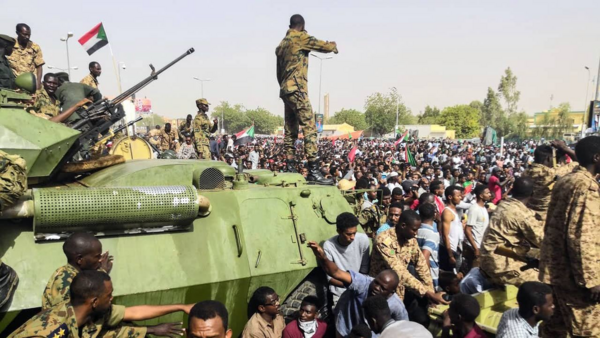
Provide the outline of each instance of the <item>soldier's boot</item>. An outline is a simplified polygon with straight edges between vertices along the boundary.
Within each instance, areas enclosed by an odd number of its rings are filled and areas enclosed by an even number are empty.
[[[308,164],[308,168],[309,172],[307,177],[307,181],[310,183],[318,184],[323,185],[333,185],[334,183],[333,179],[328,179],[323,176],[318,167],[318,161],[314,160],[316,161],[309,161]]]
[[[12,297],[16,289],[19,280],[17,275],[15,271],[10,267],[4,263],[0,263],[0,308],[2,308]]]
[[[286,159],[285,164],[286,162],[286,171],[290,173],[297,173],[297,171],[295,167],[296,163],[297,162],[293,159]]]

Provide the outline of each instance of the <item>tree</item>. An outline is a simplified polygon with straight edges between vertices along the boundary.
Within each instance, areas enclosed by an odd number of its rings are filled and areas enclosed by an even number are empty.
[[[361,130],[365,130],[367,128],[367,124],[365,120],[365,115],[357,110],[353,109],[345,109],[341,108],[343,109],[334,114],[333,117],[329,118],[327,122],[329,124],[341,124],[346,123],[353,126],[357,131]]]
[[[437,124],[440,114],[440,110],[436,107],[430,107],[428,104],[425,108],[425,111],[421,114],[417,116],[418,122],[418,124]]]
[[[224,126],[228,134],[236,133],[250,126],[251,122],[244,113],[245,108],[241,105],[237,104],[232,107],[228,102],[224,101],[217,105],[214,109],[212,115],[211,113],[212,118],[216,118],[220,119],[223,115],[224,122]]]
[[[480,122],[481,126],[485,127],[489,126],[495,129],[499,137],[504,135],[506,133],[508,125],[508,121],[502,108],[497,95],[492,88],[488,88],[488,92],[481,108],[481,115]]]
[[[498,91],[503,98],[506,103],[506,110],[509,116],[516,114],[518,102],[520,98],[520,92],[516,88],[517,78],[509,67],[505,71],[505,75],[501,77],[500,83],[498,87]]]
[[[468,138],[477,136],[479,133],[479,122],[480,118],[478,110],[468,105],[456,105],[456,106],[444,108],[439,118],[439,123],[450,130],[455,130],[457,138]]]
[[[565,133],[572,132],[573,127],[572,126],[574,122],[570,115],[571,108],[569,103],[562,103],[557,107],[553,108],[545,113],[539,122],[536,121],[536,126],[533,131],[533,135],[540,138],[555,139],[562,139]]]
[[[269,135],[274,133],[275,129],[279,126],[283,124],[283,118],[279,116],[275,116],[265,109],[259,107],[259,108],[253,110],[249,110],[245,111],[245,116],[249,119],[251,123],[254,122],[255,129],[255,133],[260,134],[265,134]]]
[[[510,137],[516,137],[520,139],[524,139],[528,137],[529,132],[528,121],[528,115],[524,112],[519,112],[521,113],[514,114],[508,118],[509,125],[511,126],[511,130]]]
[[[152,115],[145,116],[142,120],[137,123],[136,122],[136,127],[148,127],[153,128],[157,125],[163,126],[165,122],[162,116],[155,114],[150,114]]]
[[[382,135],[393,131],[396,120],[396,112],[398,108],[398,125],[408,124],[412,124],[415,120],[410,111],[401,101],[401,97],[396,90],[392,90],[389,94],[375,93],[369,96],[365,103],[365,118],[368,126],[374,134]]]

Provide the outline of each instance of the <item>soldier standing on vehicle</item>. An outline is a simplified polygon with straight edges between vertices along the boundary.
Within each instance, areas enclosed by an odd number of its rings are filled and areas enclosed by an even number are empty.
[[[321,41],[310,35],[305,31],[305,21],[301,15],[295,14],[290,19],[290,25],[285,37],[276,49],[277,61],[277,76],[280,87],[280,95],[285,105],[285,134],[284,141],[287,158],[287,168],[293,167],[296,150],[294,145],[298,137],[300,125],[302,129],[304,138],[304,150],[308,160],[309,175],[306,180],[321,184],[333,185],[333,180],[325,178],[321,173],[318,166],[318,151],[316,141],[317,136],[315,120],[308,95],[307,82],[308,60],[310,51],[314,51],[326,53],[333,52],[338,53],[336,42]]]
[[[15,89],[15,76],[13,71],[11,68],[10,61],[6,58],[13,53],[14,46],[16,40],[13,38],[3,34],[0,34],[0,88]]]
[[[552,329],[575,336],[600,336],[600,262],[598,258],[598,250],[600,246],[600,186],[596,178],[600,171],[600,136],[590,136],[578,141],[575,150],[580,166],[557,181],[552,192],[541,250],[539,279],[544,283],[551,285],[556,303],[554,315],[550,321]],[[543,336],[556,337],[558,334]]]
[[[31,28],[26,24],[20,23],[16,25],[17,40],[14,44],[14,53],[8,57],[15,76],[18,76],[24,73],[29,72],[33,73],[36,77],[37,84],[37,88],[41,88],[42,74],[42,67],[45,63],[40,46],[30,40],[31,34]]]
[[[198,109],[197,114],[193,122],[193,127],[196,149],[199,154],[199,159],[210,159],[211,157],[210,146],[209,148],[210,143],[209,138],[211,133],[214,133],[218,127],[218,123],[217,119],[211,120],[208,118],[207,113],[210,105],[206,99],[202,98],[195,101]]]
[[[82,84],[84,84],[97,89],[99,84],[97,77],[101,76],[102,70],[100,64],[94,61],[89,63],[89,71],[90,73],[79,82]]]
[[[188,114],[185,121],[180,124],[178,128],[179,129],[180,139],[183,143],[185,137],[189,137],[188,136],[192,137],[193,133],[193,125],[192,120],[193,122],[193,116],[190,114]]]

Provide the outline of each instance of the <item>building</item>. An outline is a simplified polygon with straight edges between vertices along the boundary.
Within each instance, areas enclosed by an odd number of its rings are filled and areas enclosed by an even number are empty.
[[[545,128],[551,128],[555,126],[554,121],[558,115],[559,110],[536,112],[533,116],[528,118],[528,126],[530,133],[535,136],[537,132],[539,132]],[[584,123],[584,111],[572,111],[568,113],[569,119],[569,125],[572,127],[563,132],[562,138],[571,139],[578,135],[580,135],[583,127],[583,131],[588,128]],[[548,121],[552,121],[552,124],[548,125]],[[537,135],[541,137],[545,135]]]
[[[342,123],[344,124],[324,124],[323,127],[323,131],[320,136],[325,137],[330,136],[332,135],[346,133],[344,134],[350,133],[355,131],[354,127],[346,123]]]
[[[401,125],[398,127],[402,130],[418,131],[418,139],[433,139],[442,138],[455,139],[455,130],[447,130],[445,126],[434,124],[429,125]],[[396,137],[393,134],[392,137]]]

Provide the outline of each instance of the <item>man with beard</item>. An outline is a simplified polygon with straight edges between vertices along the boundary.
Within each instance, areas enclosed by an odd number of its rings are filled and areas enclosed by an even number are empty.
[[[183,335],[183,330],[177,327],[181,323],[167,323],[145,327],[126,327],[120,325],[125,321],[141,321],[151,319],[178,311],[183,311],[189,314],[193,304],[188,305],[140,306],[127,307],[112,304],[113,294],[113,287],[109,275],[100,271],[88,270],[80,272],[73,280],[70,290],[70,301],[62,302],[51,308],[41,311],[10,335],[9,338],[48,337],[74,338],[83,337],[103,337],[107,336],[123,338],[141,338],[148,334],[153,334],[157,336],[164,336]]]
[[[41,88],[42,71],[42,67],[45,63],[40,46],[30,40],[31,34],[31,29],[27,24],[19,23],[16,27],[17,38],[14,44],[14,50],[11,56],[7,56],[15,76],[18,76],[24,73],[29,72],[33,73],[36,77],[37,84],[37,88]]]
[[[97,78],[101,75],[102,71],[100,64],[97,62],[93,61],[89,63],[89,71],[90,73],[79,82],[82,84],[84,84],[97,89],[99,84]]]
[[[285,328],[283,332],[283,338],[322,338],[325,336],[327,329],[327,324],[323,321],[316,318],[318,313],[320,303],[318,298],[314,296],[308,296],[303,299],[300,307],[298,319],[291,321]]]
[[[321,247],[315,241],[309,241],[308,245],[313,251],[327,275],[340,281],[344,284],[347,289],[341,296],[334,311],[336,323],[337,337],[346,337],[351,331],[354,326],[365,322],[364,313],[362,309],[362,304],[368,296],[381,295],[387,300],[389,307],[391,311],[391,315],[394,320],[408,320],[408,314],[404,305],[398,296],[395,292],[399,283],[399,276],[392,270],[382,270],[375,278],[361,274],[352,270],[346,271],[339,269],[335,263],[329,260]]]

